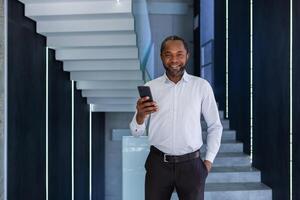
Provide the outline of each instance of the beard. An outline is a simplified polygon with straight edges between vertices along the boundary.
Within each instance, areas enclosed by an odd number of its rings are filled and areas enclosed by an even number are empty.
[[[163,63],[163,65],[166,71],[167,75],[168,75],[172,77],[178,77],[183,75],[186,68],[186,64],[185,64],[181,66],[177,66],[176,68],[168,67]]]

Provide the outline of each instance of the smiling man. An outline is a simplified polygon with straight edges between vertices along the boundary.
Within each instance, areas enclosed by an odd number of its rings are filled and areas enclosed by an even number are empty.
[[[201,78],[194,76],[188,74],[185,70],[189,55],[187,44],[183,39],[177,36],[169,36],[161,43],[161,59],[166,71],[164,75],[145,84],[150,87],[154,102],[147,101],[147,97],[139,99],[136,106],[137,110],[130,124],[131,133],[135,136],[140,136],[145,132],[146,124],[151,113],[151,118],[148,132],[150,147],[150,151],[145,164],[146,173],[145,182],[145,200],[169,200],[175,188],[180,200],[204,200],[204,188],[206,178],[211,169],[212,165],[220,146],[222,132],[223,128],[220,121],[218,110],[212,89],[208,82]],[[208,127],[207,144],[207,148],[204,162],[200,156],[200,149],[203,144],[201,123],[200,122],[201,114],[203,115]]]

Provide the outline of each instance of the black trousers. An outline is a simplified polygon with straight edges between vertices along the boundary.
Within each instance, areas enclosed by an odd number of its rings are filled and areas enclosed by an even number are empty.
[[[145,200],[170,200],[172,194],[175,188],[177,193],[180,200],[204,200],[204,195],[205,181],[207,177],[208,173],[204,163],[200,157],[195,159],[177,163],[167,163],[163,161],[162,157],[150,151],[145,163],[146,174],[145,177]]]

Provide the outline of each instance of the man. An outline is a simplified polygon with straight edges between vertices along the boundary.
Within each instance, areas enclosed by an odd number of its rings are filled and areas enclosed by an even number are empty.
[[[222,132],[223,128],[220,121],[218,110],[212,89],[208,82],[201,78],[187,74],[185,70],[189,55],[187,44],[183,39],[177,36],[170,36],[163,41],[161,47],[161,59],[166,72],[164,75],[145,84],[150,87],[154,102],[147,102],[147,97],[139,99],[136,106],[137,110],[130,124],[131,133],[135,136],[141,136],[145,131],[146,123],[151,113],[151,118],[148,132],[149,142],[151,146],[150,151],[145,164],[146,171],[145,184],[145,200],[169,200],[175,188],[180,200],[204,200],[204,189],[205,181],[220,146]],[[208,126],[207,146],[205,161],[201,161],[199,148],[203,145],[202,134],[200,119],[202,114]]]

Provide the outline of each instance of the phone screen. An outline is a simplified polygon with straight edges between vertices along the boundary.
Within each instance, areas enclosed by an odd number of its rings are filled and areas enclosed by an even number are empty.
[[[153,101],[153,99],[151,91],[149,86],[138,86],[138,88],[139,94],[141,98],[148,96],[149,98],[150,99],[146,101]]]

